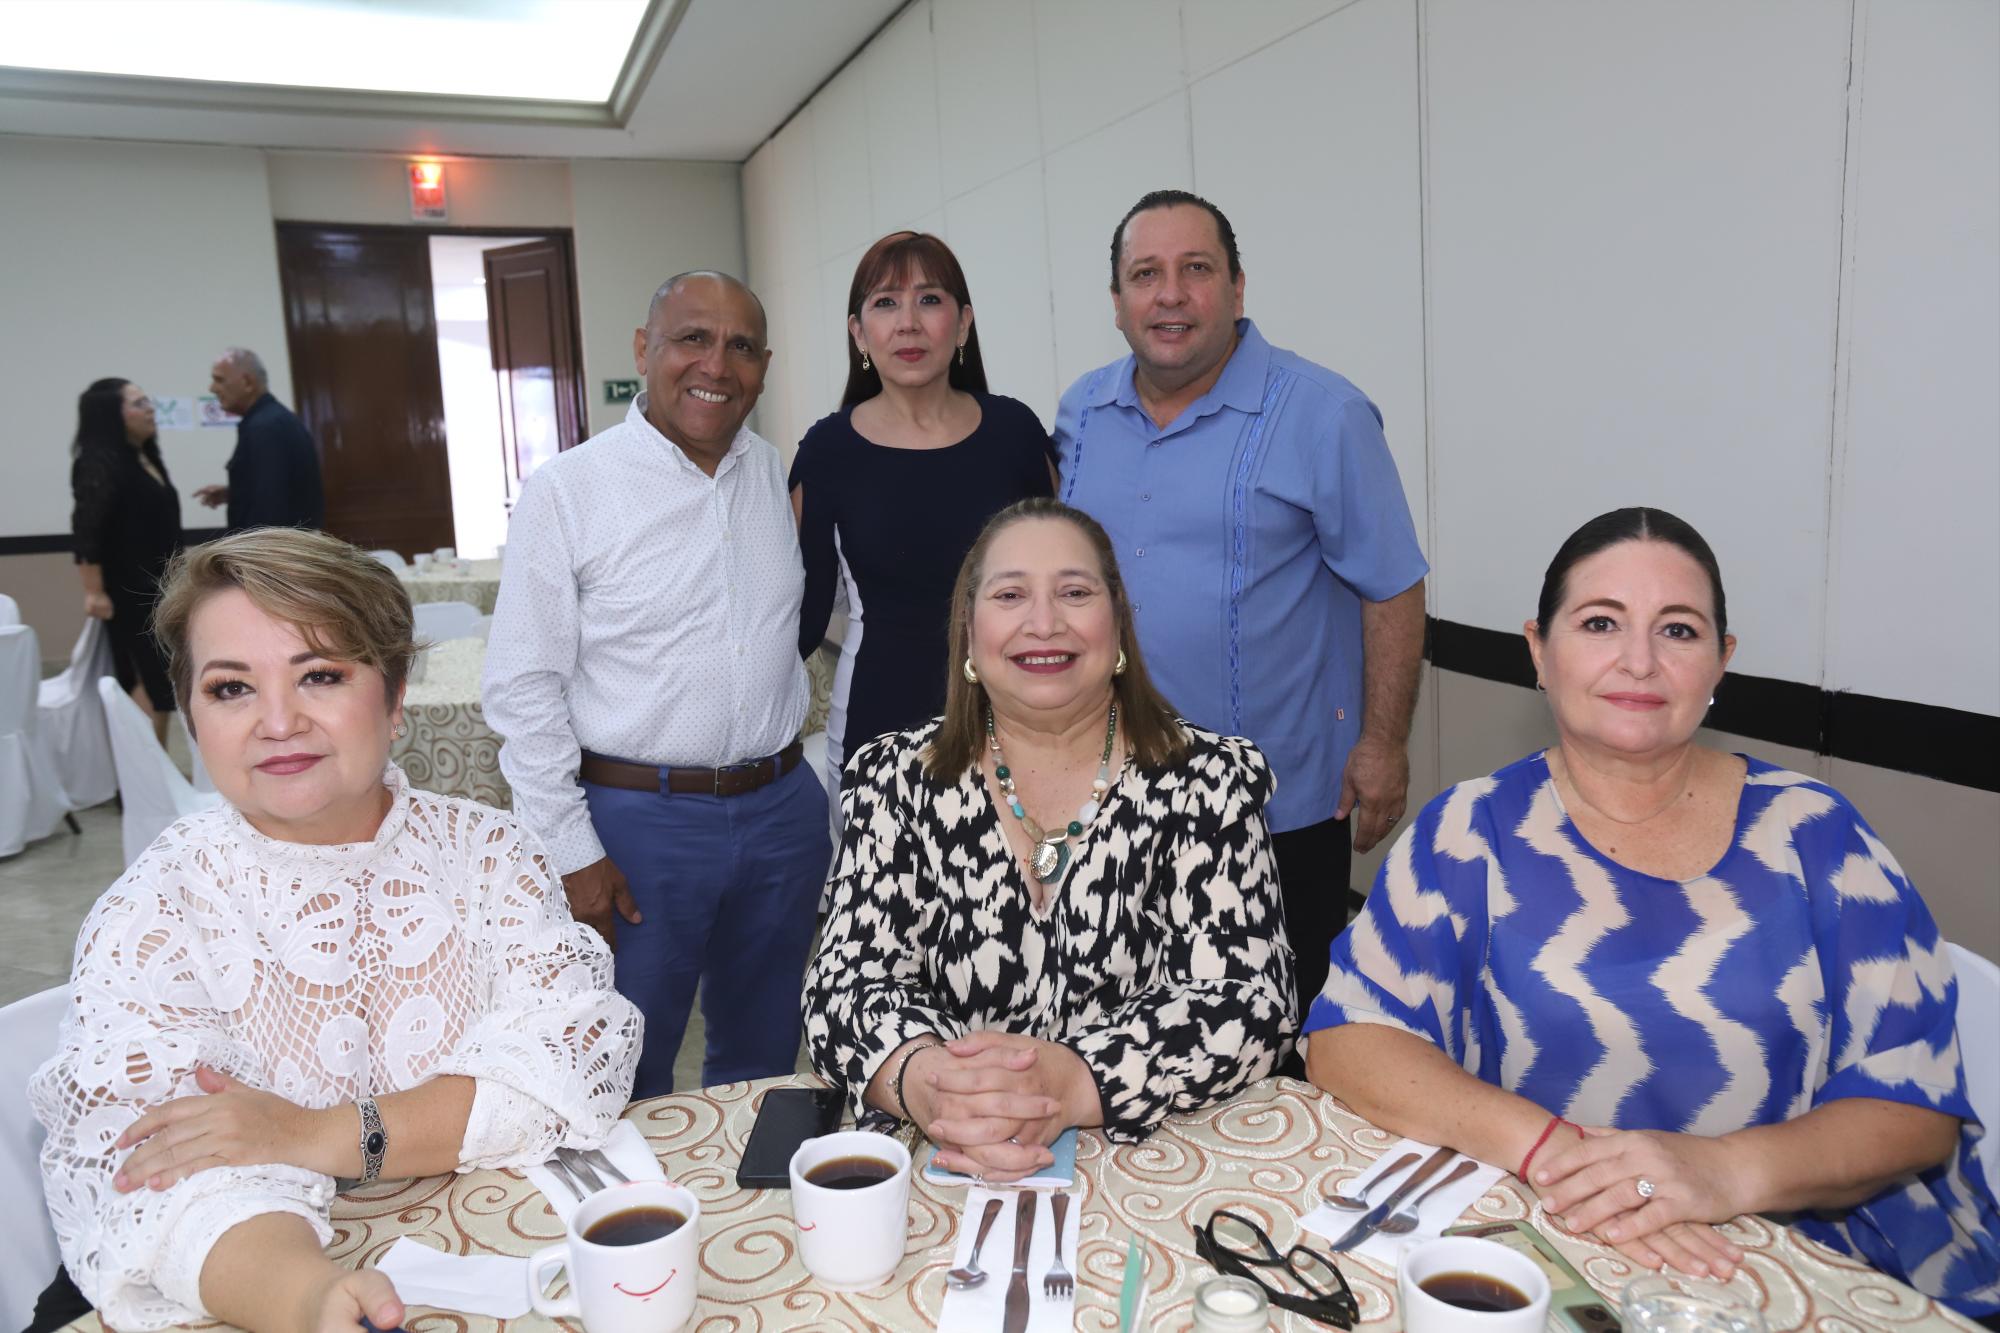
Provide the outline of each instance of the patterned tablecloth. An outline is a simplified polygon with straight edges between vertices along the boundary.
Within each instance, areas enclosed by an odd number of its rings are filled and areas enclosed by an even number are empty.
[[[476,606],[482,614],[492,614],[500,583],[502,562],[498,558],[457,561],[455,567],[430,567],[420,572],[413,569],[401,570],[398,574],[414,603],[463,602]]]
[[[1189,1223],[1226,1206],[1258,1216],[1280,1246],[1321,1241],[1297,1232],[1294,1220],[1328,1187],[1349,1180],[1397,1139],[1348,1113],[1332,1099],[1302,1083],[1271,1078],[1223,1107],[1171,1122],[1144,1144],[1112,1147],[1099,1133],[1082,1134],[1077,1161],[1084,1190],[1074,1326],[1091,1331],[1114,1330],[1128,1236],[1137,1233],[1147,1257],[1146,1329],[1177,1333],[1190,1327],[1192,1292],[1212,1271],[1195,1258]],[[818,1287],[796,1259],[787,1192],[738,1190],[733,1177],[764,1090],[804,1078],[718,1086],[636,1104],[626,1113],[652,1141],[670,1176],[697,1194],[703,1207],[701,1302],[692,1329],[713,1331],[925,1329],[934,1326],[957,1233],[962,1193],[917,1181],[910,1200],[908,1253],[892,1284],[875,1293],[839,1294]],[[562,1231],[543,1197],[515,1172],[481,1171],[360,1190],[336,1202],[334,1256],[352,1264],[373,1263],[402,1235],[457,1253],[525,1255]],[[1763,1307],[1772,1332],[1857,1333],[1861,1330],[1972,1328],[1913,1290],[1765,1220],[1746,1217],[1728,1228],[1750,1254],[1732,1284]],[[1340,1261],[1360,1303],[1363,1328],[1386,1331],[1401,1328],[1394,1274],[1351,1255]],[[1633,1270],[1617,1253],[1555,1234],[1559,1247],[1601,1292],[1616,1293]],[[1536,1217],[1525,1187],[1506,1176],[1468,1211],[1467,1220]],[[483,1333],[501,1321],[418,1308],[407,1321],[412,1333]],[[1326,1327],[1279,1311],[1274,1329],[1320,1330]],[[97,1333],[95,1317],[77,1326]],[[520,1326],[547,1323],[531,1315]]]
[[[511,789],[501,774],[498,761],[500,738],[485,721],[480,700],[480,678],[485,648],[484,640],[466,639],[443,642],[427,652],[423,679],[410,682],[405,699],[406,734],[392,745],[391,756],[417,788],[448,795],[466,796],[503,810],[511,809]]]

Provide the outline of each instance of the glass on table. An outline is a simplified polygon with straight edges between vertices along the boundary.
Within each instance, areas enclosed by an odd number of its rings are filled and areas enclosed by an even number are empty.
[[[1629,1333],[1768,1333],[1766,1321],[1748,1298],[1717,1284],[1671,1275],[1648,1275],[1628,1283],[1621,1297],[1620,1313]]]

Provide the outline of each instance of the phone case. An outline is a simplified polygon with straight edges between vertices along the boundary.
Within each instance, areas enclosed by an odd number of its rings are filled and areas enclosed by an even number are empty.
[[[1530,1223],[1520,1221],[1469,1224],[1445,1229],[1444,1236],[1467,1236],[1494,1241],[1514,1249],[1538,1263],[1548,1278],[1551,1290],[1549,1317],[1551,1327],[1578,1333],[1621,1333],[1622,1324],[1615,1309],[1589,1285],[1553,1244]]]
[[[808,1139],[832,1132],[839,1124],[843,1101],[839,1090],[789,1087],[772,1089],[764,1097],[737,1172],[738,1188],[790,1188],[790,1161],[798,1146]]]

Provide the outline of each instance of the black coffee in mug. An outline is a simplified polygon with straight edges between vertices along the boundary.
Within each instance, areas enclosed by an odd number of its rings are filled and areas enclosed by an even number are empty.
[[[805,1172],[805,1180],[822,1188],[844,1190],[859,1189],[881,1183],[896,1175],[896,1167],[888,1161],[864,1155],[853,1155],[830,1159],[814,1166]]]
[[[1463,1271],[1454,1271],[1434,1275],[1419,1282],[1419,1289],[1436,1299],[1459,1308],[1483,1312],[1502,1312],[1524,1308],[1530,1304],[1530,1298],[1509,1282],[1488,1274]]]
[[[585,1240],[595,1244],[609,1246],[627,1246],[643,1244],[672,1234],[685,1224],[686,1217],[676,1209],[662,1206],[639,1206],[609,1214],[590,1224],[582,1233]]]

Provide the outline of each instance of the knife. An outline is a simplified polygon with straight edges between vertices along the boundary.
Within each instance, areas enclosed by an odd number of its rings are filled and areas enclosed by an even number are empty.
[[[1403,1201],[1440,1169],[1456,1152],[1448,1146],[1436,1150],[1394,1191],[1381,1203],[1372,1208],[1331,1247],[1336,1252],[1345,1252],[1359,1245],[1377,1231]]]
[[[1019,1192],[1015,1225],[1015,1261],[1005,1299],[1002,1333],[1026,1333],[1029,1314],[1028,1260],[1034,1222],[1035,1191],[1024,1189]]]

